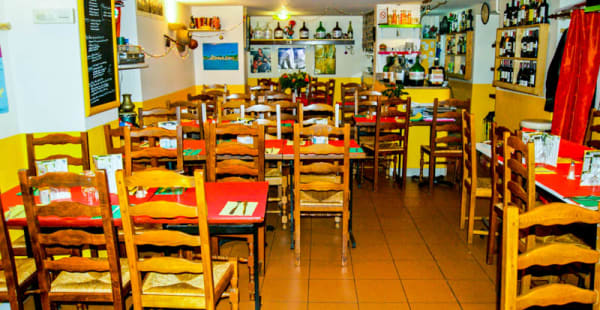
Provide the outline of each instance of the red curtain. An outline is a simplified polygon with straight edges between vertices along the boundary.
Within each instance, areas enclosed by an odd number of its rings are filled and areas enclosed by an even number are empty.
[[[578,143],[583,143],[590,109],[595,90],[600,61],[600,13],[585,13],[581,10],[574,10],[571,15],[571,19],[564,50],[556,93],[552,127],[552,134],[558,135],[565,139]]]

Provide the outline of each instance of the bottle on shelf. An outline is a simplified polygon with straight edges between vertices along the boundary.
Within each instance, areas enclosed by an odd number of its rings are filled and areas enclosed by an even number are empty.
[[[386,63],[383,68],[383,79],[384,83],[389,83],[390,79],[389,80],[390,72],[390,68],[393,64],[393,56],[387,56],[386,59]]]
[[[507,33],[505,32],[504,31],[500,39],[499,46],[499,52],[498,56],[500,57],[504,57],[505,55],[505,46]]]
[[[272,39],[274,38],[274,34],[273,31],[268,23],[267,24],[265,30],[265,39]]]
[[[466,16],[465,11],[462,11],[461,14],[461,18],[459,26],[459,31],[461,32],[466,30]]]
[[[527,9],[526,0],[522,0],[521,4],[520,11],[519,10],[520,16],[519,25],[525,25],[527,21]]]
[[[318,39],[325,39],[326,35],[326,31],[322,24],[322,21],[319,22],[319,26],[316,30],[315,37]]]
[[[510,26],[516,26],[518,23],[518,10],[519,12],[518,0],[512,0],[511,12],[510,21]]]
[[[538,34],[539,30],[533,30],[533,35],[530,40],[529,45],[529,49],[528,47],[530,57],[533,58],[537,58],[538,54],[538,50],[539,36]]]
[[[406,81],[406,70],[405,68],[406,62],[403,56],[397,56],[399,64],[399,66],[397,67],[395,72],[396,76],[396,84],[400,83],[404,85]]]
[[[397,57],[393,57],[393,62],[392,66],[389,67],[389,83],[392,85],[396,85],[397,76],[396,73],[399,69],[400,65]]]
[[[540,21],[539,23],[548,23],[548,14],[549,6],[547,2],[547,0],[542,0],[542,2],[539,7],[538,10],[538,14]]]
[[[302,39],[309,39],[309,31],[305,24],[305,21],[303,21],[303,23],[302,27],[299,31],[299,38]]]
[[[537,65],[535,61],[531,61],[530,63],[529,74],[529,82],[528,86],[531,87],[535,87],[536,79],[536,65]]]
[[[274,31],[274,39],[283,39],[283,34],[284,36],[283,30],[280,26],[280,24],[281,23],[277,22],[277,26]]]
[[[506,3],[506,8],[503,14],[503,26],[505,27],[509,27],[510,25],[511,8],[509,4],[509,2]]]
[[[407,83],[411,86],[422,86],[424,85],[425,75],[425,71],[421,64],[420,63],[419,56],[418,54],[415,63],[409,70],[409,83]]]
[[[439,65],[439,59],[435,57],[434,61],[434,65],[429,68],[428,73],[428,84],[431,86],[442,86],[445,80],[445,73],[444,68]]]
[[[349,27],[348,25],[347,35],[348,39],[353,39],[353,32],[352,23],[353,22],[349,21]]]
[[[524,31],[521,40],[521,44],[520,57],[524,58],[529,57],[529,47],[528,42],[529,44],[530,36],[529,31]]]
[[[467,27],[466,31],[472,31],[474,29],[473,26],[473,21],[474,15],[473,17],[472,9],[470,9],[468,10]]]
[[[254,39],[265,39],[265,33],[263,29],[260,25],[261,24],[257,22],[257,24],[254,31]]]
[[[334,27],[332,31],[332,35],[333,39],[342,39],[343,35],[342,29],[339,26],[339,22],[336,21],[336,26]]]
[[[535,24],[537,21],[537,2],[536,0],[532,0],[529,4],[529,6],[528,11],[529,9],[528,16],[528,24]]]

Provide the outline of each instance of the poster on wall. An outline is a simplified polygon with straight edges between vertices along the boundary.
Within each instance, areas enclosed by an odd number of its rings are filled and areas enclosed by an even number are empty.
[[[315,45],[315,74],[336,74],[336,49],[335,45]]]
[[[297,70],[304,70],[306,66],[305,65],[305,48],[279,48],[278,53],[278,65],[280,70],[292,69]]]
[[[164,16],[164,0],[136,0],[137,4],[137,11],[149,14],[160,17]]]
[[[238,53],[238,43],[203,43],[203,62],[204,70],[239,70]]]
[[[7,113],[8,111],[8,99],[6,89],[5,77],[3,63],[1,46],[0,49],[0,114],[3,113]]]
[[[271,47],[259,47],[261,48],[252,47],[250,51],[250,56],[251,61],[250,66],[250,73],[267,73],[271,72]]]

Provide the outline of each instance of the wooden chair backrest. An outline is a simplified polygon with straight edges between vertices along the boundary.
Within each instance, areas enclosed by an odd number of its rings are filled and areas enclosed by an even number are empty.
[[[81,132],[78,137],[62,133],[50,134],[38,138],[34,137],[34,134],[27,134],[26,136],[28,157],[28,166],[30,175],[37,175],[36,163],[35,162],[39,160],[48,160],[62,158],[67,158],[68,165],[73,166],[81,166],[83,170],[90,170],[90,161],[87,132]],[[81,157],[76,157],[66,154],[55,154],[45,157],[36,157],[36,146],[55,145],[64,145],[66,144],[71,144],[80,145],[81,153]]]
[[[177,130],[171,130],[155,127],[150,127],[133,131],[128,127],[124,127],[125,151],[124,159],[125,163],[125,172],[128,176],[132,174],[134,161],[141,159],[150,159],[150,165],[156,168],[159,164],[159,159],[171,158],[176,160],[176,167],[177,171],[183,171],[183,132],[181,126],[177,126]],[[160,147],[160,138],[168,138],[177,140],[177,149],[167,149]],[[132,142],[133,139],[138,139],[142,142],[148,141],[148,147],[135,148]]]
[[[293,100],[292,95],[279,91],[268,91],[264,93],[264,102],[280,101],[282,100],[287,101],[291,101]]]
[[[124,133],[123,127],[112,128],[109,124],[103,125],[104,131],[105,142],[107,153],[110,154],[124,154],[124,147],[121,142],[121,139],[123,139],[123,131]],[[115,139],[119,139],[118,146],[115,145]]]
[[[184,106],[176,106],[175,109],[176,114],[177,124],[182,127],[182,132],[185,138],[191,138],[197,135],[198,139],[204,137],[202,116],[195,104],[189,103],[192,105]],[[183,125],[182,122],[188,122],[190,121],[195,123],[199,126],[189,125]],[[192,111],[191,107],[194,107]]]
[[[275,135],[277,139],[281,139],[281,119],[280,108],[276,105],[264,103],[262,104],[255,104],[249,107],[245,110],[247,119],[252,119],[255,124],[263,126],[265,130],[265,132],[271,136]],[[265,136],[265,139],[269,140],[269,137]]]
[[[224,102],[220,104],[218,120],[219,122],[228,121],[235,121],[240,118],[245,117],[245,108],[249,107],[251,104],[250,96],[244,94],[236,93],[234,94],[227,95]]]
[[[408,141],[410,124],[411,106],[411,97],[407,97],[407,99],[391,99],[380,101],[377,109],[374,148],[375,146],[375,154],[378,154],[381,143],[393,143],[404,149],[406,151],[408,147]],[[382,122],[380,119],[389,117],[405,120],[402,122],[395,122],[391,123],[387,122]]]
[[[473,125],[473,121],[474,115],[465,110],[462,110],[462,152],[463,184],[462,186],[466,186],[470,191],[474,191],[477,184],[477,168],[476,145],[476,140],[475,129]]]
[[[2,203],[2,199],[0,199],[0,210],[2,210],[0,217],[0,253],[1,257],[0,270],[3,272],[6,289],[7,298],[11,306],[11,309],[18,309],[19,299],[20,296],[17,296],[17,289],[19,281],[15,263],[13,248],[12,247],[10,234],[7,226]]]
[[[27,176],[27,171],[20,169],[19,174],[22,195],[27,219],[27,227],[38,273],[38,283],[42,292],[49,292],[51,280],[60,272],[110,272],[113,300],[114,302],[121,301],[122,278],[117,243],[117,234],[114,226],[106,175],[103,170],[94,171],[94,176],[84,175],[67,172],[52,172],[39,176]],[[45,205],[38,204],[34,196],[34,189],[55,188],[80,191],[79,187],[94,187],[98,194],[98,201],[93,201],[93,205],[72,201],[53,201]],[[48,217],[48,216],[65,218],[88,217],[102,217],[102,233],[96,233],[88,231],[81,227],[57,227],[48,233],[42,232],[39,222],[39,217]],[[105,247],[107,252],[107,260],[92,259],[78,256],[72,257],[65,257],[57,259],[47,254],[47,249],[58,246],[67,248],[72,247],[77,248],[88,245]]]
[[[279,89],[279,83],[269,78],[262,78],[257,80],[257,85],[264,86],[268,88],[270,89],[268,90],[273,90],[278,91]]]
[[[333,103],[333,99],[335,98],[335,79],[329,79],[327,82],[327,97],[329,102],[332,103]]]
[[[341,102],[344,103],[354,103],[355,101],[355,92],[359,90],[359,92],[363,90],[361,85],[358,83],[349,82],[351,83],[341,83]]]
[[[299,109],[298,118],[298,123],[305,125],[311,125],[318,121],[323,119],[327,120],[327,124],[335,126],[335,115],[336,111],[334,106],[323,103],[315,103],[305,106],[302,104],[297,105]]]
[[[497,205],[504,194],[503,186],[503,165],[499,164],[500,157],[503,153],[503,140],[505,131],[510,135],[514,134],[511,130],[503,126],[499,126],[494,122],[491,126],[490,141],[491,139],[491,157],[490,170],[492,189],[492,197],[491,195],[492,206]]]
[[[215,284],[213,278],[213,273],[207,216],[207,209],[204,186],[204,173],[200,170],[196,170],[193,177],[183,176],[171,171],[161,170],[146,170],[137,172],[130,176],[125,176],[123,171],[119,170],[116,174],[128,262],[130,271],[132,294],[134,304],[142,306],[142,273],[150,272],[167,273],[187,273],[204,274],[204,291],[207,304],[215,303]],[[177,187],[187,189],[195,188],[196,204],[191,206],[171,201],[150,201],[134,205],[129,202],[128,188],[134,187],[156,188],[161,187]],[[148,217],[152,219],[158,219],[182,217],[198,219],[199,236],[172,230],[155,230],[147,229],[139,231],[135,230],[136,225],[134,218],[141,216]],[[202,261],[190,260],[182,257],[162,256],[141,259],[138,250],[139,245],[153,245],[159,247],[190,247],[201,248]]]
[[[503,194],[504,192],[503,203],[506,206],[516,206],[523,212],[527,212],[535,207],[535,155],[533,142],[525,143],[517,136],[505,132],[503,139],[503,156],[504,162],[503,169]]]
[[[505,205],[503,218],[502,267],[500,309],[513,310],[529,308],[535,306],[545,307],[555,305],[559,306],[571,303],[592,304],[597,310],[600,281],[597,273],[600,254],[594,247],[588,248],[572,243],[547,243],[524,252],[520,255],[520,239],[524,236],[534,232],[536,227],[560,226],[574,224],[591,224],[597,227],[600,222],[600,213],[571,204],[561,203],[550,203],[522,213],[520,209],[514,206]],[[525,287],[522,280],[518,285],[519,277],[531,276],[527,269],[534,266],[579,266],[584,265],[592,265],[590,279],[595,279],[595,283],[591,286],[595,289],[586,289],[566,283],[552,283],[533,288]]]
[[[329,85],[328,82],[324,82],[312,81],[310,84],[309,94],[308,101],[309,105],[315,103],[328,104],[328,89]]]
[[[462,128],[461,124],[462,120],[462,110],[470,111],[470,99],[465,100],[451,99],[441,102],[439,102],[437,98],[434,99],[433,114],[430,135],[430,148],[432,153],[438,148],[448,147],[449,148],[456,148],[460,147],[462,134],[461,132]],[[449,111],[440,112],[440,107],[454,109]],[[452,121],[438,121],[443,118],[452,119]]]
[[[357,89],[354,94],[354,111],[355,115],[360,115],[371,112],[376,111],[377,107],[382,95],[381,92],[376,91],[372,90],[363,90],[361,91]]]
[[[592,109],[588,120],[588,124],[586,132],[585,145],[598,149],[600,149],[600,140],[597,136],[594,140],[594,133],[600,134],[600,124],[596,122],[600,117],[600,111],[596,110],[597,109]]]
[[[211,123],[209,128],[208,154],[207,158],[208,178],[208,182],[233,182],[264,181],[264,160],[265,156],[264,133],[264,127],[259,125],[248,126],[240,124],[218,124]],[[252,137],[252,144],[244,144],[237,141],[238,137]],[[226,140],[231,138],[231,142]]]
[[[325,125],[315,125],[308,127],[304,127],[299,124],[294,124],[294,189],[296,193],[295,197],[300,197],[300,191],[343,191],[346,204],[349,197],[350,167],[350,127],[348,123],[341,128]],[[342,146],[337,146],[330,143],[326,144],[313,144],[309,142],[305,147],[300,144],[304,141],[310,141],[314,136],[321,137],[336,138],[344,142]],[[302,182],[301,176],[306,174],[313,175],[334,175],[342,182],[328,181],[322,179],[305,183]]]
[[[218,113],[218,102],[220,101],[214,99],[213,96],[205,95],[202,94],[194,96],[188,94],[188,101],[191,101],[197,108],[197,113],[200,114],[200,118],[204,121],[211,119],[217,119]]]
[[[158,108],[146,109],[142,108],[138,108],[138,113],[139,125],[141,129],[147,126],[155,126],[158,122],[163,121],[176,120],[176,114],[174,109],[160,107]]]

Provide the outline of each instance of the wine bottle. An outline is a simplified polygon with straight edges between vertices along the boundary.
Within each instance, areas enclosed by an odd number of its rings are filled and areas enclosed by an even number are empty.
[[[531,40],[531,48],[530,57],[535,58],[537,58],[538,54],[538,45],[539,39],[538,34],[538,30],[534,30],[533,32],[533,36]]]
[[[341,39],[343,35],[342,29],[339,26],[339,22],[336,21],[336,25],[333,29],[332,32],[333,39]]]
[[[511,21],[510,26],[516,26],[518,23],[518,13],[519,9],[518,4],[518,0],[513,0],[512,2],[511,17]]]
[[[543,1],[540,5],[539,10],[539,14],[541,21],[541,23],[548,23],[548,12],[549,6],[546,0],[541,0]]]
[[[409,73],[409,84],[412,86],[423,86],[424,84],[425,75],[425,71],[421,64],[420,63],[419,56],[418,54],[414,65],[410,68]]]
[[[531,66],[529,70],[529,87],[535,87],[536,79],[536,62],[532,61],[531,64]]]
[[[503,26],[506,27],[510,26],[510,13],[511,15],[510,9],[511,11],[508,1],[506,4],[506,8],[503,15]]]
[[[503,82],[503,72],[504,68],[503,63],[504,65],[504,60],[501,60],[497,69],[498,75],[497,80],[501,82]]]
[[[521,39],[521,48],[520,57],[529,57],[528,54],[528,52],[529,32],[524,32],[524,34],[522,38]]]
[[[257,39],[264,39],[265,37],[265,33],[263,29],[260,25],[261,24],[257,22],[257,26],[255,27],[254,34],[254,38]]]
[[[526,0],[522,0],[521,6],[520,9],[520,20],[519,25],[525,25],[527,20],[527,9]]]
[[[467,27],[467,31],[472,31],[473,29],[473,18],[472,9],[470,9],[468,10]]]
[[[513,77],[514,70],[513,65],[513,61],[511,60],[510,59],[507,63],[508,66],[507,71],[507,82],[512,83],[513,83],[514,78]]]
[[[353,32],[352,23],[353,22],[349,21],[349,27],[348,25],[347,35],[348,39],[353,39]]]
[[[383,79],[384,83],[389,83],[390,70],[389,70],[391,65],[393,64],[393,56],[387,56],[386,59],[386,63],[383,68]]]
[[[389,67],[389,83],[392,85],[396,85],[396,77],[397,79],[396,73],[399,69],[399,64],[398,59],[397,57],[393,57],[393,62],[392,66]]]
[[[281,23],[277,22],[277,26],[274,31],[274,38],[277,39],[283,39],[283,30],[280,26],[280,24]]]
[[[505,31],[502,35],[502,36],[499,43],[499,57],[504,57],[505,55],[505,47],[506,37],[507,35]]]
[[[535,24],[537,21],[537,2],[536,0],[532,0],[530,3],[529,8],[529,24]]]
[[[322,21],[319,22],[319,26],[316,30],[316,38],[319,39],[325,39],[326,35],[326,31],[322,24]]]
[[[303,22],[303,25],[301,29],[299,31],[299,35],[300,39],[309,39],[309,31],[305,24],[304,20]]]
[[[439,65],[439,59],[435,57],[434,61],[434,65],[429,68],[428,73],[428,84],[431,86],[442,86],[445,80],[445,73],[444,68]]]
[[[267,24],[265,30],[265,39],[273,39],[273,31],[268,23]]]

